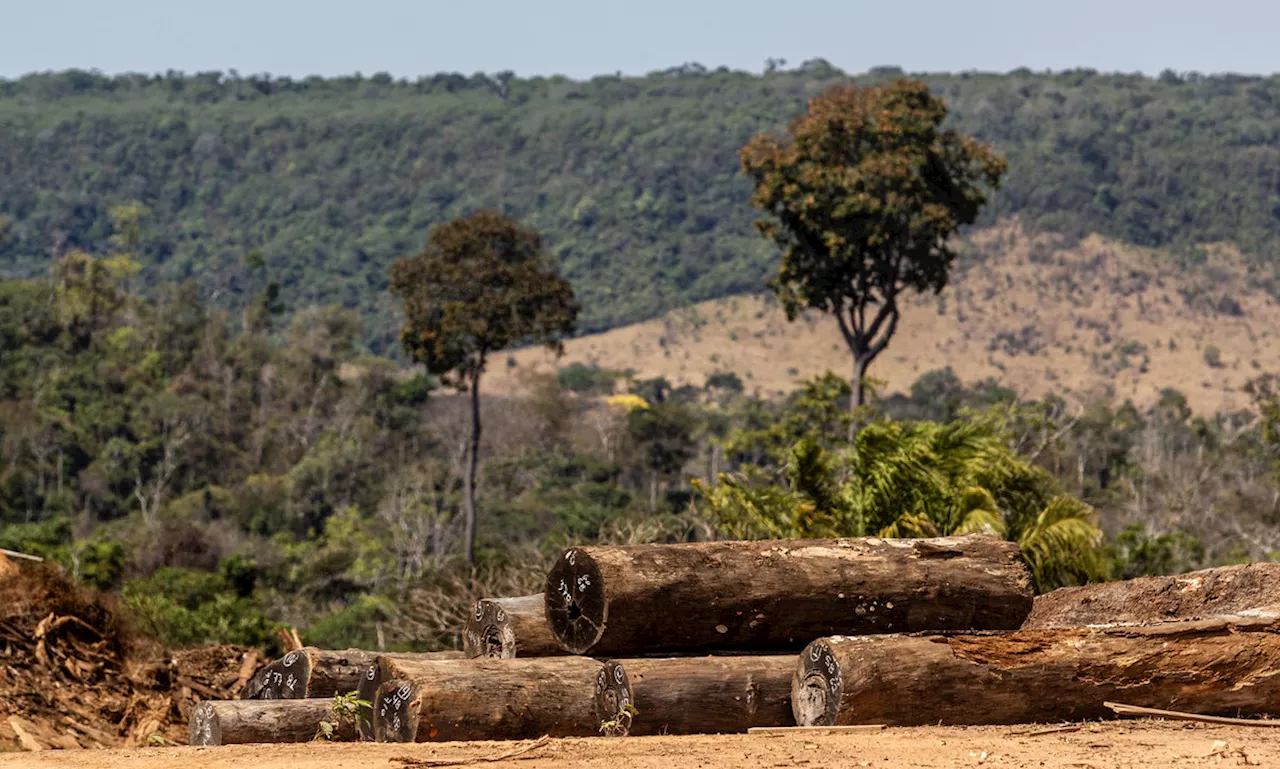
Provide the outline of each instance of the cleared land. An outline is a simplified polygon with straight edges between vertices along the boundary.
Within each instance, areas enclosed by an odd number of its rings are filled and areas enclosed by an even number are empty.
[[[950,365],[966,384],[991,378],[1029,398],[1055,392],[1071,401],[1107,394],[1145,406],[1155,403],[1162,387],[1181,389],[1196,413],[1207,414],[1248,406],[1244,383],[1264,371],[1275,371],[1280,357],[1280,305],[1252,280],[1244,259],[1227,246],[1204,249],[1193,269],[1186,266],[1187,257],[1126,245],[1095,236],[1065,248],[1046,237],[1031,238],[1008,226],[974,233],[953,284],[940,295],[910,301],[892,344],[870,369],[870,375],[886,382],[885,393],[905,392],[922,373]],[[516,351],[514,368],[496,360],[484,382],[487,393],[519,392],[529,371],[581,362],[699,386],[715,371],[732,371],[743,377],[747,390],[767,396],[791,391],[800,380],[831,370],[847,376],[852,363],[833,320],[813,313],[788,324],[781,307],[761,296],[740,296],[676,310],[662,318],[571,341],[558,365],[538,348]]]
[[[508,766],[535,769],[596,768],[624,766],[634,769],[757,769],[763,767],[852,767],[917,768],[991,766],[1018,769],[1155,768],[1217,766],[1280,766],[1280,746],[1275,730],[1152,721],[1122,721],[1084,724],[1076,731],[1034,734],[1044,726],[898,728],[876,733],[763,736],[749,735],[567,739],[555,740],[523,756],[478,766]],[[424,759],[478,759],[507,752],[521,743],[474,742],[406,745],[338,744],[251,745],[210,748],[142,748],[100,751],[55,751],[0,756],[0,767],[31,769],[212,769],[216,767],[253,767],[257,769],[361,769],[405,766],[396,757]]]

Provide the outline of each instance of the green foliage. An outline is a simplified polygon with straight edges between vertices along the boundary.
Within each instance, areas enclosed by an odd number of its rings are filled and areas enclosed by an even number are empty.
[[[635,716],[639,715],[639,711],[632,703],[626,703],[615,716],[601,722],[599,730],[603,735],[614,737],[626,736],[628,733]]]
[[[433,374],[453,378],[460,388],[482,375],[487,356],[517,343],[539,343],[560,351],[563,339],[573,333],[578,306],[569,283],[560,278],[547,263],[540,235],[493,211],[482,211],[435,228],[428,234],[427,247],[419,256],[398,261],[391,269],[390,291],[404,303],[405,322],[400,339],[407,353]]]
[[[105,76],[83,71],[37,74],[0,83],[0,215],[13,219],[0,256],[6,275],[43,275],[55,234],[68,250],[105,248],[112,229],[110,207],[137,199],[146,205],[138,284],[154,296],[165,282],[194,281],[235,311],[255,304],[272,281],[286,310],[337,303],[361,309],[365,341],[380,355],[394,352],[398,319],[383,298],[389,264],[420,247],[431,227],[480,209],[494,208],[543,232],[560,270],[584,305],[580,327],[591,331],[652,317],[690,302],[758,289],[777,263],[774,250],[751,234],[750,181],[740,176],[734,152],[760,132],[777,130],[824,89],[839,83],[877,84],[897,75],[882,71],[851,77],[828,65],[779,67],[769,74],[686,68],[576,82],[559,77],[510,79],[498,93],[491,77],[442,73],[408,81],[366,76],[294,79],[214,73]],[[1016,215],[1024,225],[1080,236],[1094,231],[1143,246],[1181,246],[1233,240],[1260,257],[1273,252],[1280,231],[1274,175],[1280,107],[1280,76],[1196,75],[1165,79],[1079,70],[1048,73],[919,75],[949,107],[945,128],[981,138],[1010,160],[1010,169],[980,222]],[[1280,292],[1272,262],[1259,258],[1258,282]],[[243,257],[257,251],[266,267],[255,270]]]
[[[369,649],[380,648],[377,630],[378,623],[386,623],[394,614],[394,606],[387,598],[380,596],[362,596],[356,602],[322,618],[312,626],[307,635],[308,643],[323,648],[358,648]]]
[[[320,721],[316,737],[332,741],[345,724],[354,730],[361,709],[371,708],[371,702],[360,699],[355,691],[344,694],[340,693],[334,695],[330,708],[330,719]]]
[[[751,203],[768,215],[755,223],[758,231],[781,249],[781,265],[770,285],[782,301],[790,320],[807,307],[833,315],[854,358],[854,406],[862,406],[864,369],[889,343],[899,320],[898,294],[905,290],[940,292],[946,285],[955,253],[948,241],[959,227],[975,222],[987,198],[983,185],[996,188],[1008,165],[986,145],[941,126],[947,114],[945,102],[919,81],[900,80],[880,87],[836,86],[810,102],[808,112],[794,119],[786,135],[760,134],[741,150],[742,168],[755,184]]]
[[[1140,524],[1131,524],[1110,541],[1107,547],[1107,553],[1112,562],[1112,574],[1118,579],[1130,579],[1143,576],[1177,574],[1200,568],[1204,565],[1205,549],[1199,540],[1183,532],[1168,532],[1153,536]]]
[[[575,362],[561,368],[557,373],[558,384],[562,389],[582,395],[606,395],[612,392],[616,381],[622,376],[617,372],[604,370],[595,364],[589,365],[579,362]]]
[[[1063,492],[1051,474],[1027,462],[1012,449],[999,417],[967,415],[948,423],[875,420],[866,425],[847,447],[811,428],[791,443],[784,462],[774,468],[749,465],[737,473],[721,475],[717,484],[696,483],[707,510],[727,533],[740,538],[790,538],[848,536],[918,537],[985,532],[1018,542],[1040,590],[1104,577],[1106,570],[1097,550],[1102,538],[1091,507]],[[806,395],[787,410],[777,424],[819,425],[797,415],[834,410],[841,392],[828,377],[807,382]],[[762,433],[774,446],[767,455],[775,458],[788,433],[775,427]],[[740,445],[753,440],[745,434],[736,434],[727,443]]]
[[[165,567],[156,571],[151,577],[126,583],[122,592],[124,606],[130,619],[139,629],[169,645],[182,646],[200,643],[225,643],[262,646],[272,643],[270,636],[275,627],[251,601],[237,595],[220,574]]]

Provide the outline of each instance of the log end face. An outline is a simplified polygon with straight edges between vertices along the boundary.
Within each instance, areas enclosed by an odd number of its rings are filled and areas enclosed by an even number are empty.
[[[468,616],[463,635],[463,647],[464,657],[470,659],[482,656],[482,646],[481,633],[487,618],[492,612],[490,600],[481,599],[475,602],[471,612]]]
[[[367,668],[361,677],[357,689],[357,699],[370,704],[367,706],[361,705],[358,710],[356,719],[359,738],[363,741],[370,741],[374,739],[373,722],[373,707],[382,678],[380,674],[380,666],[376,662]]]
[[[416,742],[421,701],[417,692],[417,688],[412,682],[401,679],[395,679],[380,685],[374,704],[373,723],[374,739],[379,742]]]
[[[599,670],[595,691],[596,715],[601,723],[618,720],[627,705],[634,705],[634,693],[623,665],[616,661],[609,661]]]
[[[304,649],[290,652],[283,657],[270,663],[259,674],[261,678],[250,698],[263,700],[282,699],[305,699],[308,695],[308,683],[310,679],[311,665],[310,658]]]
[[[565,551],[548,573],[544,602],[547,620],[553,634],[564,649],[574,654],[584,654],[595,645],[603,635],[607,616],[606,588],[597,564],[591,556],[583,550],[575,548]]]
[[[188,736],[188,744],[194,746],[213,746],[222,745],[221,732],[217,717],[211,703],[206,701],[198,704],[192,713],[189,725]]]
[[[843,687],[843,679],[839,663],[829,645],[822,639],[810,644],[801,654],[792,686],[792,710],[797,726],[831,726],[836,724]]]

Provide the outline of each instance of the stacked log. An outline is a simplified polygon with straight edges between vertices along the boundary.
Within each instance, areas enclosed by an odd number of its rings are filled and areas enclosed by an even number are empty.
[[[1033,608],[1023,627],[1027,629],[1123,624],[1145,624],[1169,620],[1195,620],[1227,616],[1280,617],[1280,563],[1256,563],[1221,567],[1172,576],[1145,577],[1129,580],[1058,589],[1035,598]]]
[[[1187,708],[1197,713],[1237,715],[1275,713],[1280,697],[1280,636],[1273,618],[1234,619],[1163,623],[1150,626],[1024,630],[1005,634],[895,635],[826,638],[815,641],[802,652],[791,687],[795,721],[803,727],[876,723],[900,726],[1027,723],[1112,717],[1104,701],[1168,709]]]
[[[251,743],[290,743],[311,741],[321,735],[321,722],[329,722],[334,728],[332,739],[336,741],[349,741],[356,738],[355,724],[349,719],[337,719],[332,712],[332,701],[328,699],[295,699],[282,701],[253,700],[205,701],[196,706],[189,722],[189,744],[195,746],[210,746]]]
[[[791,687],[797,660],[796,655],[751,655],[614,660],[609,661],[598,674],[596,690],[596,713],[600,723],[623,718],[620,730],[633,735],[741,733],[752,727],[778,727],[794,725],[791,703]],[[624,716],[628,704],[636,711]]]
[[[815,638],[831,635],[943,630],[1013,630],[1020,626],[1032,608],[1031,580],[1017,545],[985,535],[924,539],[854,539],[736,542],[572,548],[563,554],[548,573],[545,594],[546,617],[561,646],[570,653],[606,656],[711,650],[798,650]]]
[[[468,617],[463,637],[463,651],[467,658],[482,657],[504,659],[515,657],[553,656],[565,653],[547,623],[545,616],[545,605],[543,593],[511,598],[488,598],[477,601],[472,612]]]
[[[596,717],[594,693],[601,664],[589,658],[566,656],[558,657],[440,661],[381,657],[378,662],[383,683],[378,687],[373,704],[373,735],[380,742],[518,739],[552,736],[588,736],[598,733],[600,720]]]
[[[325,698],[356,691],[360,683],[380,653],[355,649],[336,651],[305,647],[291,652],[259,669],[246,684],[239,695],[241,700],[300,699]],[[462,656],[458,651],[446,651],[420,654],[404,653],[408,656],[427,659],[456,659]]]

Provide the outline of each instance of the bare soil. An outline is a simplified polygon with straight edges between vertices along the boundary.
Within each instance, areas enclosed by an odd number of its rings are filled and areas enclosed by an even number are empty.
[[[1107,395],[1145,407],[1156,403],[1164,387],[1180,389],[1195,413],[1206,414],[1246,407],[1250,401],[1242,386],[1280,355],[1280,304],[1251,282],[1243,259],[1230,246],[1210,247],[1207,261],[1193,270],[1178,265],[1173,255],[1093,236],[1069,247],[1057,247],[1048,236],[1032,237],[1008,225],[973,232],[969,242],[986,256],[964,259],[943,295],[908,296],[893,343],[872,365],[869,375],[884,382],[883,395],[906,392],[922,373],[948,366],[968,385],[991,377],[1028,399],[1054,393],[1072,402]],[[802,380],[830,370],[848,377],[852,360],[833,319],[812,312],[790,323],[777,303],[746,294],[678,309],[661,318],[570,340],[558,361],[539,347],[512,351],[515,366],[493,365],[483,381],[486,395],[525,393],[529,374],[580,362],[617,370],[635,369],[639,378],[664,376],[675,385],[703,385],[708,374],[729,370],[743,377],[746,391],[768,397],[792,391]]]
[[[84,751],[59,751],[0,755],[1,769],[208,769],[216,767],[267,769],[362,769],[405,766],[396,757],[410,757],[422,760],[473,759],[472,765],[551,769],[624,766],[630,769],[752,769],[778,767],[829,768],[859,767],[912,768],[989,766],[1017,769],[1159,768],[1217,766],[1280,766],[1280,734],[1272,729],[1146,720],[1080,724],[1075,732],[1036,733],[1054,727],[1038,726],[893,728],[874,733],[701,736],[568,739],[555,740],[521,756],[491,763],[473,763],[520,747],[520,743],[482,742],[409,745],[339,744],[252,745],[197,748],[140,748]]]

